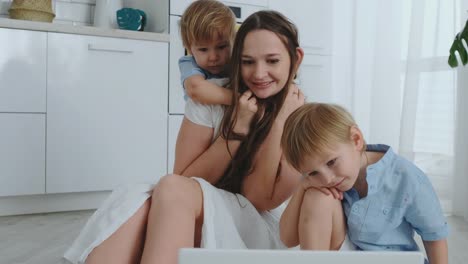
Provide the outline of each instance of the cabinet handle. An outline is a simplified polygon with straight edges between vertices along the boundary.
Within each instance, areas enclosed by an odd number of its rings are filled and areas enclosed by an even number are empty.
[[[125,50],[116,48],[102,47],[96,46],[98,45],[88,44],[88,50],[93,51],[111,52],[122,53],[133,53],[133,51],[129,50]]]
[[[318,50],[322,50],[325,48],[318,46],[304,46],[301,48],[308,49]]]
[[[69,0],[70,3],[83,4],[90,4],[91,6],[92,2],[94,5],[94,0],[93,2],[89,0]]]

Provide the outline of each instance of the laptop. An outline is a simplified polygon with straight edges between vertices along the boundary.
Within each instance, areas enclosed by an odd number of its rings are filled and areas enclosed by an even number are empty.
[[[179,252],[179,264],[268,264],[342,264],[340,263],[349,264],[424,264],[424,255],[420,252],[384,251],[312,251],[290,250],[235,250],[213,249],[181,249]]]

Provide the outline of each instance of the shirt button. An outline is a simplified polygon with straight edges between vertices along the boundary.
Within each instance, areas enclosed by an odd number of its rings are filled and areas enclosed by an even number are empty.
[[[358,211],[358,209],[359,208],[356,207],[352,208],[352,212],[355,213],[359,212]]]
[[[383,209],[383,214],[386,215],[388,214],[388,209]]]

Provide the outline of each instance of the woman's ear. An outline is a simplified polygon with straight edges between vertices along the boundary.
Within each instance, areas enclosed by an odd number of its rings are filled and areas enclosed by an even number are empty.
[[[350,134],[352,143],[354,146],[356,150],[363,151],[365,146],[365,141],[362,133],[358,127],[356,126],[352,126],[350,129]]]
[[[297,47],[296,49],[297,59],[298,57],[295,67],[295,72],[297,75],[297,72],[302,62],[304,56],[304,52],[302,48],[301,47]]]

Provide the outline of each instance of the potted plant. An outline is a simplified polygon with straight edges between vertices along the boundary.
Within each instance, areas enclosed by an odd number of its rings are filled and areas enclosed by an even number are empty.
[[[468,62],[468,53],[462,42],[463,38],[468,46],[468,19],[464,28],[461,32],[456,35],[453,43],[450,49],[450,54],[448,60],[448,64],[453,68],[457,67],[458,65],[458,61],[455,53],[457,50],[459,54],[461,59],[461,63],[465,66]]]

